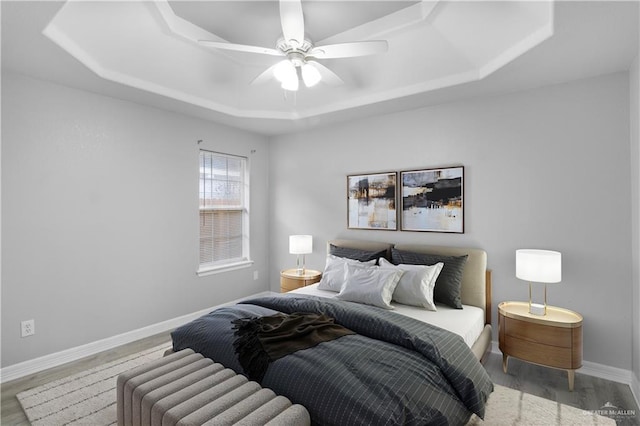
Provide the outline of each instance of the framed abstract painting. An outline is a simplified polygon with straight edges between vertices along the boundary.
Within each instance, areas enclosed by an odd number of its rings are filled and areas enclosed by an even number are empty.
[[[400,182],[401,188],[400,201],[401,231],[424,231],[435,232],[464,233],[464,166],[406,171],[400,172]]]
[[[355,229],[397,230],[396,191],[397,173],[392,171],[383,173],[347,176],[348,208],[348,228]]]

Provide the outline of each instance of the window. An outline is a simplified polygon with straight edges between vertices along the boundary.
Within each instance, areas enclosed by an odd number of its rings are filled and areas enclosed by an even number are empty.
[[[243,157],[229,155],[206,151],[200,151],[199,208],[199,218],[200,224],[199,273],[204,273],[235,268],[250,264],[249,256],[248,225],[248,194],[247,159]]]

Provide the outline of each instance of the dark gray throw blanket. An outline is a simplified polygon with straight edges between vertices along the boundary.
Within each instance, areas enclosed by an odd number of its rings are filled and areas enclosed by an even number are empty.
[[[236,339],[233,344],[240,363],[250,379],[260,383],[268,367],[269,363],[299,350],[307,349],[320,343],[336,339],[354,332],[335,323],[333,318],[318,313],[297,313],[287,314],[280,313],[270,316],[243,318],[233,321]]]
[[[286,294],[249,300],[237,305],[220,308],[175,330],[172,334],[173,349],[177,351],[188,347],[246,376],[233,347],[235,337],[231,322],[241,318],[267,316],[282,313],[308,312],[326,315],[355,333],[289,354],[272,362],[263,377],[262,385],[306,407],[315,425],[465,425],[473,412],[483,417],[487,398],[494,388],[487,373],[460,336],[439,328],[387,310],[349,302],[310,296]]]

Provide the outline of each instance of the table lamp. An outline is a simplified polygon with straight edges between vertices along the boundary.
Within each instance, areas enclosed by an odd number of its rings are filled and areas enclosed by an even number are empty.
[[[312,235],[291,235],[289,238],[289,250],[290,254],[297,254],[297,275],[305,275],[305,254],[309,254],[312,253]],[[302,255],[302,264],[300,261],[300,255]]]
[[[561,281],[561,253],[556,251],[529,249],[520,249],[516,251],[516,277],[529,282],[529,313],[536,315],[546,315],[547,298],[546,283],[557,283]],[[532,303],[532,295],[531,284],[534,283],[544,283],[544,304]]]

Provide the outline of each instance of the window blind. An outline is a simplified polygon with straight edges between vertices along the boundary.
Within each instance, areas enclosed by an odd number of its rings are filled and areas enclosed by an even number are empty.
[[[247,212],[245,200],[246,194],[246,158],[207,151],[200,151],[200,186],[199,190],[200,210],[200,265],[218,265],[246,260],[248,256],[245,249]]]

